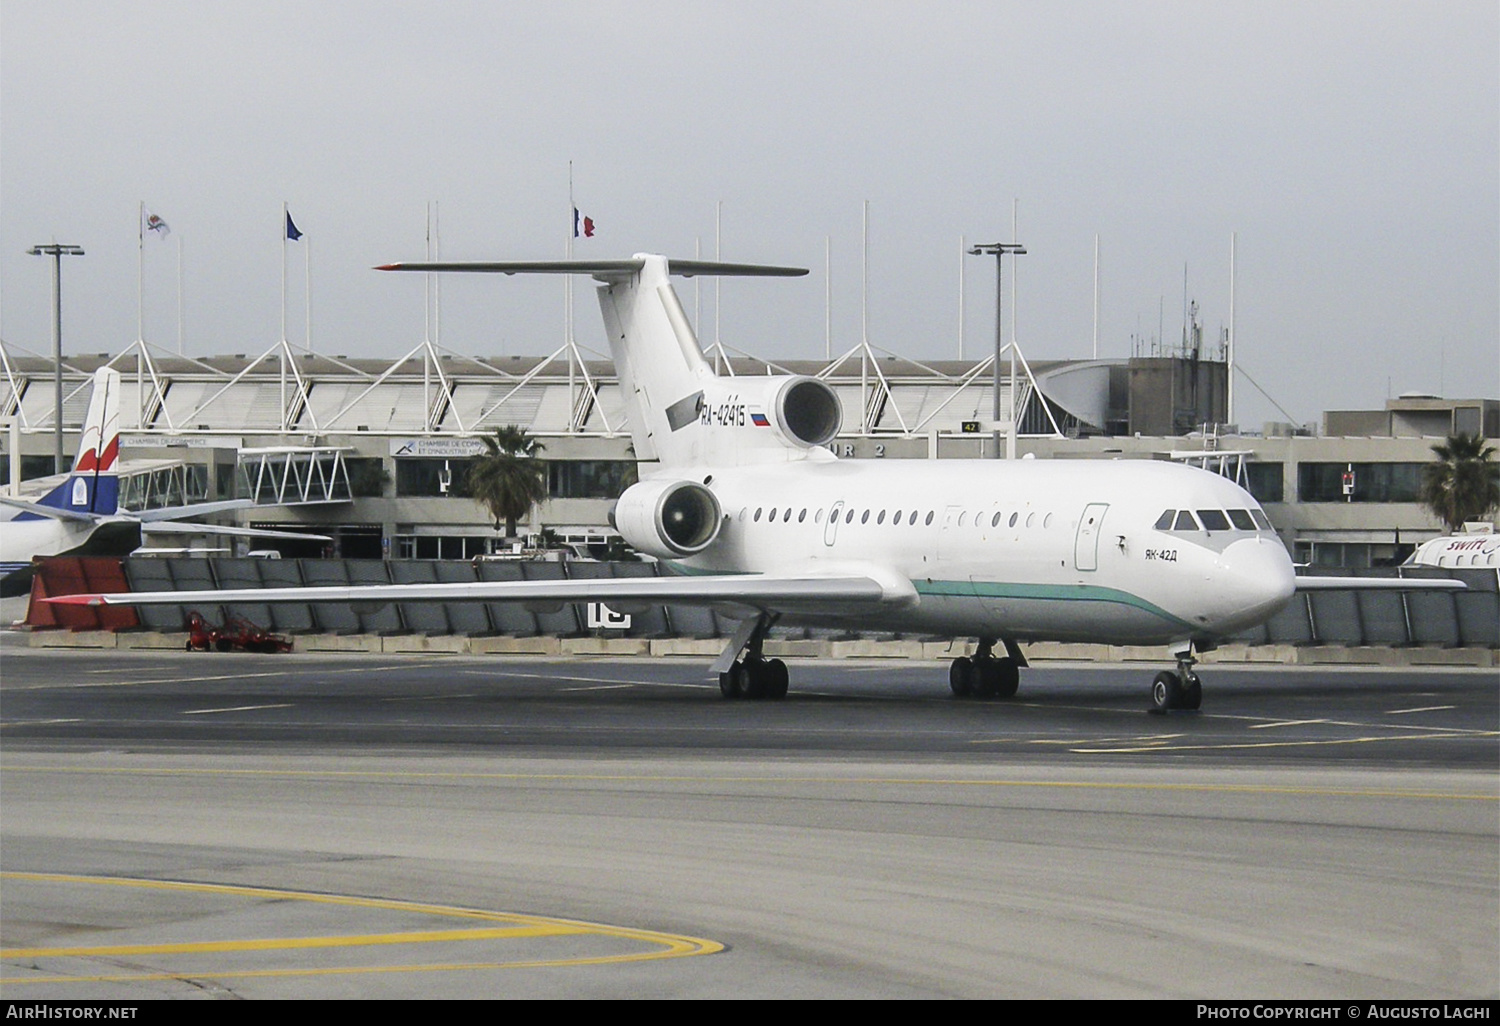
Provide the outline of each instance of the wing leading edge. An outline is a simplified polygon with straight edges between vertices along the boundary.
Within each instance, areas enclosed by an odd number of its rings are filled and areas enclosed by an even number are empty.
[[[1295,580],[1295,591],[1389,590],[1394,591],[1460,591],[1467,590],[1466,582],[1450,579],[1323,577],[1297,576]]]
[[[843,602],[876,604],[907,601],[911,594],[909,581],[903,589],[866,576],[806,576],[737,574],[712,576],[545,581],[526,581],[317,587],[70,595],[50,598],[45,601],[74,605],[171,605],[205,603],[355,602],[364,604],[413,601],[630,602],[704,604],[722,603],[772,609]]]

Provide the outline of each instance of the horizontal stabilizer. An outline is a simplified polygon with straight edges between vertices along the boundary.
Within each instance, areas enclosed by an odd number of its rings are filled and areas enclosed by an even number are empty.
[[[126,512],[122,514],[145,523],[176,520],[187,517],[207,515],[255,507],[256,503],[249,499],[234,499],[144,510],[137,512]]]
[[[7,497],[0,497],[0,503],[49,519],[94,522],[103,518],[98,514],[45,505]]]
[[[431,272],[462,272],[516,274],[582,274],[604,279],[627,277],[642,270],[645,265],[644,256],[629,259],[477,262],[404,262],[377,266],[376,270]],[[667,273],[684,276],[761,276],[794,277],[807,275],[809,270],[802,268],[696,260],[669,259]]]
[[[167,521],[151,522],[142,523],[142,529],[150,534],[210,535],[215,536],[295,540],[309,542],[332,542],[332,537],[317,534],[263,529],[251,527],[236,527],[177,521]]]
[[[1463,581],[1445,579],[1330,577],[1318,577],[1296,576],[1295,581],[1295,591],[1375,590],[1408,591],[1459,591],[1468,589]]]

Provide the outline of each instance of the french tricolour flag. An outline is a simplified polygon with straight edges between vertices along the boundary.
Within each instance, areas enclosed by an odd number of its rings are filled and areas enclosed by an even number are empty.
[[[573,211],[573,238],[585,237],[590,238],[594,236],[595,226],[593,220],[583,214],[574,206]]]

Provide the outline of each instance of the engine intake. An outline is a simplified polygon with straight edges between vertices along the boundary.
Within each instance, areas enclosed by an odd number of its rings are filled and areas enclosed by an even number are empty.
[[[820,380],[809,377],[789,378],[778,390],[773,403],[777,429],[790,441],[809,448],[826,445],[837,437],[842,422],[842,406],[837,396],[829,386]]]
[[[689,481],[646,481],[632,486],[621,496],[612,516],[615,525],[625,539],[638,550],[663,558],[691,555],[704,550],[717,539],[722,523],[722,510],[714,494],[704,485]]]

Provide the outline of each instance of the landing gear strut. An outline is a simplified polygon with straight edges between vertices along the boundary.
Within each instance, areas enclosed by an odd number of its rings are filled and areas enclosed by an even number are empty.
[[[1018,688],[1020,667],[1026,664],[1014,642],[1005,641],[1006,656],[998,658],[991,653],[997,639],[980,638],[978,649],[973,657],[961,657],[954,660],[950,666],[949,678],[950,688],[956,697],[1009,698],[1014,696]]]
[[[722,665],[727,659],[732,661],[718,673],[721,695],[727,699],[782,699],[786,697],[789,685],[789,673],[785,663],[779,659],[765,659],[762,649],[765,636],[774,622],[774,618],[763,614],[738,632],[715,666]],[[744,658],[733,658],[743,649]]]
[[[1202,684],[1192,669],[1195,662],[1191,646],[1174,652],[1177,658],[1177,671],[1164,671],[1156,675],[1152,685],[1152,712],[1164,712],[1182,710],[1196,710],[1200,708],[1202,699]]]

